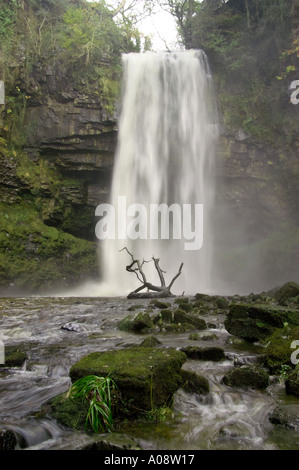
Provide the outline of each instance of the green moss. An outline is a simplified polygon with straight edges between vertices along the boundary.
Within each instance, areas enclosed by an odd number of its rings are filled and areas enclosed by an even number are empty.
[[[122,412],[125,413],[127,409],[131,413],[142,410],[149,410],[166,405],[171,399],[173,394],[180,386],[182,382],[181,369],[182,364],[186,361],[186,357],[184,353],[171,349],[159,349],[144,347],[138,347],[120,350],[92,353],[83,358],[70,369],[70,376],[73,381],[88,375],[110,376],[115,382],[121,395],[122,403]]]
[[[0,286],[6,286],[10,283],[14,283],[15,287],[33,290],[58,286],[62,286],[61,281],[66,280],[72,284],[84,277],[95,275],[97,268],[96,248],[93,243],[80,239],[44,224],[39,215],[38,211],[24,201],[19,204],[6,205],[0,202],[1,217],[0,222],[0,261],[1,265],[0,278]]]
[[[293,327],[288,326],[276,330],[270,337],[265,340],[266,345],[265,352],[265,363],[272,373],[280,373],[282,366],[287,365],[293,368],[293,364],[291,362],[291,355],[293,351],[291,347],[292,342],[299,339],[299,327]]]
[[[258,389],[264,389],[268,387],[269,383],[269,376],[266,371],[262,368],[257,366],[243,366],[230,370],[223,378],[223,383],[230,387],[246,387]]]

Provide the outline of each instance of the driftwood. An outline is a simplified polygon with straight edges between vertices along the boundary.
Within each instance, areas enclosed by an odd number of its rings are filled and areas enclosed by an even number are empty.
[[[135,274],[137,278],[142,285],[128,295],[128,298],[162,298],[171,297],[175,296],[171,293],[171,289],[175,281],[180,275],[183,267],[183,263],[181,263],[178,273],[175,275],[167,287],[164,276],[165,271],[162,270],[159,264],[159,259],[154,257],[154,255],[150,261],[142,261],[135,259],[133,255],[129,251],[125,246],[121,251],[126,251],[130,255],[132,260],[131,264],[126,266],[126,270]],[[152,283],[148,282],[145,274],[143,270],[144,263],[145,264],[153,261],[159,277],[161,284],[160,286],[154,285]],[[147,292],[140,293],[143,289],[147,289]]]

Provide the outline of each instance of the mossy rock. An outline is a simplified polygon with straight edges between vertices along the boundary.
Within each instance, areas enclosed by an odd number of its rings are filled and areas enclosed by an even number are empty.
[[[152,320],[148,312],[141,312],[136,315],[137,316],[132,315],[128,315],[122,320],[118,323],[118,328],[123,331],[142,332],[150,330],[154,328],[154,325]]]
[[[299,370],[298,365],[295,370],[288,376],[285,382],[285,388],[287,393],[290,394],[294,395],[299,396]]]
[[[275,299],[282,305],[284,305],[287,300],[291,298],[295,297],[299,295],[299,284],[295,282],[286,282],[275,294]]]
[[[166,310],[162,310],[153,318],[153,322],[156,326],[156,324],[167,323],[171,323],[173,320],[173,313],[171,309],[164,309]]]
[[[224,297],[220,297],[216,299],[216,304],[218,308],[223,309],[227,309],[229,306],[229,301]]]
[[[160,349],[144,347],[136,347],[119,350],[92,353],[82,359],[70,368],[70,376],[73,382],[82,377],[90,375],[105,376],[109,375],[115,382],[121,395],[122,404],[122,413],[128,411],[132,414],[142,411],[146,411],[166,405],[171,399],[173,395],[182,384],[182,372],[181,367],[187,358],[183,352],[172,349]]]
[[[225,359],[225,353],[223,349],[219,347],[208,347],[204,348],[192,346],[189,346],[181,349],[186,355],[189,359],[194,359],[198,360],[211,361],[217,362]]]
[[[288,404],[284,405],[280,405],[275,408],[269,417],[269,421],[273,424],[285,427],[287,428],[299,430],[299,404]]]
[[[173,319],[174,323],[188,324],[193,325],[196,329],[201,330],[203,330],[207,328],[206,322],[202,319],[193,314],[185,312],[185,311],[180,308],[174,311],[173,315]]]
[[[252,388],[255,389],[266,389],[269,384],[269,376],[267,372],[262,368],[258,366],[241,366],[231,370],[224,376],[222,380],[224,384],[230,387]]]
[[[151,305],[156,308],[163,310],[163,309],[167,309],[171,306],[170,303],[163,302],[159,300],[155,299],[150,302],[150,306]]]
[[[176,304],[188,304],[189,302],[189,298],[187,297],[179,297],[175,299],[174,302]]]
[[[283,328],[275,330],[273,334],[265,340],[266,342],[266,347],[264,353],[264,362],[272,374],[280,373],[281,369],[281,366],[286,365],[292,366],[291,359],[291,355],[293,351],[291,347],[292,341],[299,339],[299,327],[294,328],[287,326]]]
[[[250,342],[254,342],[262,340],[268,337],[274,332],[276,328],[282,328],[286,322],[295,325],[299,325],[299,316],[297,311],[288,309],[269,307],[271,306],[254,306],[251,304],[235,304],[230,306],[229,312],[224,323],[226,330],[231,334],[242,338]]]
[[[114,451],[123,451],[134,450],[132,451],[143,450],[140,446],[137,441],[130,436],[123,434],[112,432],[114,433],[103,435],[100,439],[93,443],[84,446],[81,450],[88,451],[99,451],[103,450]]]
[[[28,357],[26,352],[23,351],[16,347],[9,347],[9,346],[5,348],[5,362],[4,364],[0,364],[0,367],[22,367],[22,366]]]
[[[68,398],[66,392],[50,400],[50,402],[42,407],[42,412],[45,412],[64,426],[68,428],[73,429],[77,431],[84,430],[91,431],[91,427],[86,421],[88,410],[88,403],[81,400],[77,400]]]
[[[140,347],[155,347],[162,344],[161,343],[155,336],[148,336],[141,342]]]
[[[186,312],[192,312],[193,308],[192,304],[191,303],[183,302],[179,305],[180,310],[182,310]]]
[[[205,395],[209,393],[210,389],[209,385],[209,381],[204,377],[197,374],[191,371],[186,370],[182,370],[182,375],[183,383],[182,388],[185,390],[190,393],[204,394]]]

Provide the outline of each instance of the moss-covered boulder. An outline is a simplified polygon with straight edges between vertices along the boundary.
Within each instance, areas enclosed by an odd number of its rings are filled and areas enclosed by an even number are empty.
[[[205,395],[209,393],[210,389],[209,385],[209,381],[204,377],[197,374],[191,371],[185,370],[183,370],[182,373],[183,383],[182,388],[188,392],[190,393],[203,394]]]
[[[198,360],[211,361],[217,362],[225,359],[225,354],[224,350],[220,347],[201,347],[189,346],[181,349],[182,353],[183,351],[189,359],[194,359]]]
[[[82,359],[70,368],[70,376],[73,382],[82,377],[90,375],[105,376],[109,375],[116,383],[121,396],[122,407],[122,411],[129,410],[130,414],[143,410],[149,410],[163,406],[169,402],[174,394],[183,383],[181,367],[187,358],[183,352],[172,349],[159,349],[144,347],[136,347],[120,350],[92,353]]]
[[[164,323],[172,323],[173,321],[173,311],[170,309],[164,309],[156,315],[155,315],[153,319],[153,322],[156,326],[156,324],[160,325]]]
[[[287,323],[294,325],[299,325],[299,313],[295,310],[280,308],[276,308],[268,306],[247,304],[235,304],[230,306],[229,312],[224,323],[226,330],[231,334],[242,338],[248,341],[253,342],[263,340],[268,337],[274,332],[276,328],[282,328]]]
[[[221,309],[227,309],[229,306],[229,302],[227,298],[223,297],[218,297],[216,300],[216,306]]]
[[[273,424],[293,429],[299,430],[299,404],[288,404],[286,405],[280,405],[275,408],[269,417],[269,421]]]
[[[266,339],[266,345],[264,353],[264,362],[272,374],[280,373],[282,366],[287,365],[293,367],[291,360],[291,356],[294,351],[291,346],[294,340],[298,340],[299,336],[299,327],[293,327],[286,325],[286,327],[275,330],[273,334]]]
[[[292,372],[290,374],[287,378],[285,382],[286,393],[294,395],[299,396],[299,370],[298,365],[295,370]]]
[[[268,387],[269,383],[269,376],[267,372],[261,367],[255,365],[253,366],[245,366],[237,367],[228,372],[223,378],[222,381],[224,384],[230,387],[252,388],[255,389],[264,389]]]
[[[156,337],[151,335],[152,336],[148,336],[141,342],[140,347],[155,347],[162,344],[161,343]]]
[[[185,311],[180,308],[174,311],[173,316],[173,322],[175,323],[188,324],[193,326],[197,329],[199,330],[203,330],[207,328],[206,321],[194,314],[185,312]]]
[[[131,315],[131,314],[127,316],[118,323],[118,327],[119,329],[124,331],[141,332],[146,332],[154,328],[154,325],[152,320],[148,312],[141,312],[136,315],[137,316]]]
[[[22,366],[27,358],[28,358],[27,353],[20,349],[16,347],[11,347],[9,346],[5,348],[5,362],[4,364],[0,364],[0,367],[22,367]]]
[[[282,306],[288,299],[293,298],[299,295],[299,284],[295,282],[286,282],[275,294],[275,298]]]

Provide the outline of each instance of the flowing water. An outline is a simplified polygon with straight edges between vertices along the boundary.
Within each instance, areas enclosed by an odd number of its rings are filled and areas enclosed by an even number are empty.
[[[39,415],[40,407],[51,398],[68,390],[70,385],[69,368],[78,360],[90,352],[107,350],[139,344],[145,336],[122,332],[117,329],[117,322],[128,314],[127,308],[137,302],[123,298],[5,298],[1,298],[0,339],[8,346],[18,346],[28,352],[28,359],[22,368],[0,368],[0,429],[12,429],[18,437],[17,449],[79,449],[94,441],[94,436],[65,429],[49,417]],[[212,310],[204,319],[213,324],[213,329],[203,331],[198,334],[216,333],[218,340],[192,342],[197,346],[222,346],[226,352],[226,360],[221,363],[189,360],[183,366],[208,378],[211,390],[207,397],[178,391],[174,401],[174,420],[169,424],[138,426],[128,424],[121,430],[135,438],[144,449],[299,449],[299,432],[272,426],[268,418],[276,404],[287,400],[281,384],[273,383],[265,392],[228,388],[220,382],[224,373],[234,366],[235,361],[241,364],[254,362],[260,352],[256,346],[237,346],[223,327],[224,315]],[[180,348],[191,344],[187,333],[162,333],[156,334],[163,346]],[[149,300],[137,301],[147,308]]]
[[[114,168],[111,196],[111,204],[115,211],[105,228],[108,232],[108,226],[115,228],[115,239],[102,242],[103,289],[109,294],[124,295],[131,289],[136,279],[128,277],[124,267],[132,261],[126,252],[119,253],[125,245],[135,258],[149,260],[154,256],[161,259],[161,267],[167,271],[167,284],[177,272],[180,265],[184,261],[184,271],[174,286],[174,293],[194,293],[199,285],[207,292],[211,290],[212,236],[210,220],[214,197],[214,149],[218,135],[217,116],[213,92],[212,79],[205,54],[200,50],[170,53],[127,54],[123,56],[123,96],[119,126],[118,145]],[[162,214],[161,220],[151,215],[157,207],[175,212]],[[145,269],[149,272],[149,281],[155,284],[154,273],[148,264]],[[203,216],[195,209],[196,205],[203,205]],[[199,249],[203,238],[203,247]],[[169,221],[169,227],[164,225]]]

